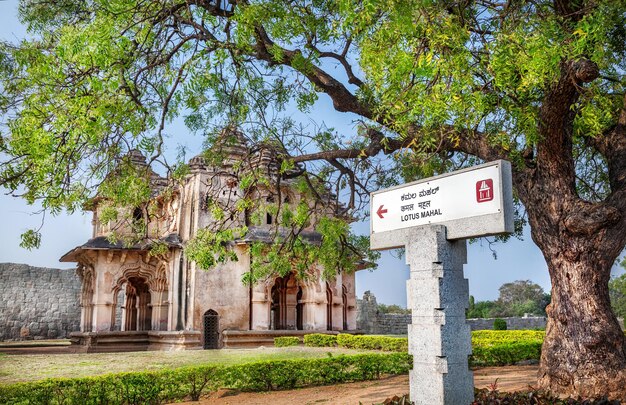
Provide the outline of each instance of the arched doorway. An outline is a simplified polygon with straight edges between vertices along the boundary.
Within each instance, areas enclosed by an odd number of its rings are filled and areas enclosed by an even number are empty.
[[[297,283],[294,275],[290,274],[284,277],[277,277],[271,289],[270,324],[270,329],[275,330],[287,330],[302,329],[303,323],[303,312],[301,302],[303,293],[301,288]]]
[[[217,312],[211,309],[210,309],[204,313],[204,336],[203,349],[219,349],[219,316]]]
[[[283,283],[283,278],[278,278],[275,283],[271,290],[271,295],[270,322],[270,329],[274,330],[278,330],[282,329],[282,316],[284,312],[284,303],[283,294],[284,290]]]
[[[123,322],[125,331],[146,331],[151,330],[151,318],[152,312],[149,306],[151,299],[150,289],[144,278],[140,277],[130,277],[126,284],[124,312],[124,320]]]

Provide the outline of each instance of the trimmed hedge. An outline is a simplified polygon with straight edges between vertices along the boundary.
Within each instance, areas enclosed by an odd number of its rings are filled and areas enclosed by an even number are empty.
[[[506,342],[523,340],[524,341],[532,341],[543,342],[545,335],[545,331],[537,330],[509,330],[505,331],[487,330],[480,330],[478,331],[472,331],[472,342],[479,342],[482,344],[489,342]]]
[[[509,365],[528,360],[540,360],[541,348],[545,335],[545,331],[524,330],[508,331],[494,330],[472,331],[472,341],[473,353],[469,358],[469,366],[496,366]],[[340,334],[336,336],[317,334],[303,336],[306,346],[316,346],[321,347],[330,346],[334,339],[339,347],[354,349],[379,350],[406,353],[408,349],[408,339],[371,335],[360,335]]]
[[[310,334],[304,335],[304,345],[311,347],[333,347],[337,346],[337,335],[319,334],[313,333],[315,334]]]
[[[337,343],[339,347],[343,347],[353,349],[378,350],[400,352],[408,352],[408,338],[399,338],[371,335],[362,335],[340,334],[337,337]]]
[[[141,404],[158,404],[190,398],[196,400],[201,396],[222,387],[232,388],[247,391],[258,391],[284,389],[313,385],[330,384],[377,379],[383,374],[407,374],[412,365],[411,356],[405,353],[368,354],[331,356],[327,358],[272,361],[259,362],[230,366],[209,366],[191,367],[155,372],[139,372],[114,374],[88,378],[66,379],[50,379],[41,381],[0,386],[0,404],[108,404],[112,405]]]
[[[291,336],[285,336],[283,337],[278,337],[274,338],[274,346],[277,347],[283,347],[298,346],[301,342],[300,338],[299,337]]]
[[[491,366],[510,365],[521,361],[532,360],[539,360],[541,353],[541,348],[545,335],[545,331],[523,330],[507,331],[497,330],[472,331],[472,341],[473,353],[470,357],[470,364],[473,366]]]
[[[504,343],[488,346],[473,346],[473,352],[469,359],[471,366],[492,366],[511,365],[521,361],[532,360],[539,360],[541,353],[541,343],[531,342],[511,342],[509,343]]]

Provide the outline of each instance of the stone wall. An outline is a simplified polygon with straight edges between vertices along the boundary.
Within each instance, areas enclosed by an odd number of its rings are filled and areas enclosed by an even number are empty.
[[[362,299],[357,299],[357,329],[367,334],[400,335],[407,335],[407,326],[411,321],[411,314],[382,314],[378,312],[376,297],[370,291],[366,291]]]
[[[79,296],[80,292],[80,282],[73,269],[58,269],[33,267],[24,264],[0,263],[0,340],[48,339],[68,337],[70,332],[79,330],[80,318]]]
[[[506,317],[501,319],[505,320],[507,324],[507,330],[517,330],[540,329],[544,329],[546,326],[546,317]],[[493,329],[493,325],[495,318],[478,318],[476,319],[468,319],[467,321],[471,328],[471,330],[489,330]]]
[[[407,335],[407,326],[411,321],[411,315],[407,314],[382,314],[378,312],[376,298],[370,291],[366,291],[362,299],[357,300],[358,315],[357,316],[357,329],[367,334],[378,334]],[[507,330],[542,329],[546,327],[546,317],[512,317],[510,318],[503,318],[507,323]],[[484,330],[493,329],[493,323],[495,318],[487,318],[485,319],[468,319],[467,321],[470,326],[471,330]]]

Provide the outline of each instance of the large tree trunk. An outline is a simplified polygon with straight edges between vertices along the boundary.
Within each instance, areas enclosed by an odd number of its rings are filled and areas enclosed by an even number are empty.
[[[552,285],[552,301],[546,310],[548,317],[545,340],[542,349],[539,373],[539,387],[560,395],[575,397],[604,397],[626,400],[626,356],[624,335],[611,308],[608,290],[608,283],[612,266],[624,246],[622,213],[604,204],[593,204],[582,200],[572,192],[570,181],[554,166],[544,171],[534,173],[532,189],[519,188],[529,216],[533,239],[542,251],[547,263]]]
[[[549,268],[552,284],[552,302],[547,309],[548,319],[545,340],[542,349],[539,377],[539,387],[567,396],[600,397],[606,396],[619,399],[626,399],[626,356],[624,345],[624,335],[610,306],[608,284],[612,262],[604,256],[601,248],[593,245],[593,241],[580,239],[575,241],[584,252],[578,255],[571,255],[571,251],[555,240],[553,244],[542,247]]]

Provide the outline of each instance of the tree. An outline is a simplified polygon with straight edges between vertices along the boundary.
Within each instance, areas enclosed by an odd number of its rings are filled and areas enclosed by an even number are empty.
[[[3,155],[0,183],[15,193],[21,190],[29,201],[40,199],[47,210],[79,207],[116,158],[134,145],[156,159],[160,155],[164,125],[175,116],[184,115],[189,128],[212,135],[215,122],[238,125],[256,141],[271,142],[281,161],[282,175],[294,172],[349,193],[348,209],[357,209],[370,189],[485,161],[504,158],[512,161],[514,188],[530,223],[532,238],[545,255],[552,283],[552,303],[547,307],[548,320],[540,367],[539,385],[563,395],[626,397],[626,358],[624,336],[610,308],[608,286],[611,266],[626,244],[626,110],[624,106],[626,25],[624,0],[571,0],[499,2],[472,0],[438,2],[411,0],[256,1],[242,0],[137,2],[133,0],[94,0],[82,2],[22,0],[20,15],[38,39],[3,47],[0,105],[5,126],[0,147]],[[336,110],[357,121],[358,133],[349,140],[327,128],[301,128],[282,112],[291,102],[306,111],[320,94],[329,98]]]
[[[495,303],[492,313],[493,316],[522,316],[526,313],[538,314],[545,314],[545,308],[549,302],[549,298],[538,284],[533,283],[529,280],[518,280],[513,282],[503,284],[499,289],[500,294],[498,299]]]
[[[495,301],[481,301],[475,302],[474,297],[470,295],[470,304],[466,316],[468,319],[475,318],[489,318],[493,316],[491,314],[495,306]]]
[[[411,313],[410,309],[400,307],[399,305],[394,304],[388,305],[384,304],[380,303],[382,304],[378,304],[378,312],[382,314],[411,314]]]

